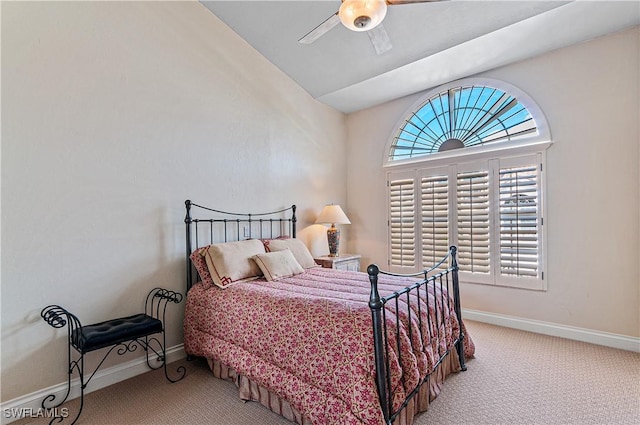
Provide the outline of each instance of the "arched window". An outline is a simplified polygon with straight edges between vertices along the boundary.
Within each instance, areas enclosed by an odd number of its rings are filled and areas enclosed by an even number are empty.
[[[433,264],[447,252],[449,245],[458,245],[460,275],[463,282],[499,285],[541,290],[547,289],[544,279],[544,242],[543,231],[545,150],[551,143],[546,120],[537,105],[517,88],[496,80],[467,79],[434,89],[413,105],[400,121],[387,147],[387,185],[389,212],[389,265],[393,271],[404,272],[418,271]]]
[[[417,103],[410,108],[409,112],[400,122],[388,148],[387,164],[409,159],[417,159],[439,153],[465,148],[486,146],[490,148],[506,142],[519,142],[548,141],[550,138],[544,116],[535,103],[525,94],[516,88],[500,81],[485,79],[467,79],[460,82],[452,83],[430,92]]]

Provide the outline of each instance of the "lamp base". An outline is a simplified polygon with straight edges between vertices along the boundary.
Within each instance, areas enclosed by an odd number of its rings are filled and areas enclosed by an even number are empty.
[[[339,257],[339,251],[340,233],[339,229],[332,225],[332,227],[327,230],[327,236],[329,248],[329,257]]]

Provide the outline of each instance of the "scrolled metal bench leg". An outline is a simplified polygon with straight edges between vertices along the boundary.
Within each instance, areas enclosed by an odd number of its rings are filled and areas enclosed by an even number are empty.
[[[69,396],[70,392],[72,371],[71,366],[69,366],[68,376],[67,389],[65,394],[63,398],[55,404],[47,405],[55,401],[56,395],[52,393],[44,398],[41,404],[42,409],[49,410],[57,408],[65,402]]]
[[[74,425],[79,418],[82,412],[84,405],[84,392],[87,385],[87,382],[84,381],[84,352],[80,358],[80,366],[78,366],[78,371],[80,379],[80,406],[78,411],[76,415],[70,425]],[[61,419],[56,422],[61,422],[65,419]],[[54,419],[50,423],[50,425],[54,423]]]
[[[87,385],[84,381],[84,354],[82,354],[79,360],[72,361],[70,365],[69,376],[69,381],[66,395],[62,401],[58,405],[51,407],[45,407],[45,403],[48,398],[52,396],[55,398],[55,394],[52,394],[43,400],[42,407],[47,410],[54,409],[54,414],[48,425],[56,423],[61,423],[69,418],[67,408],[63,408],[59,413],[57,409],[60,405],[66,401],[69,395],[71,386],[71,376],[75,367],[78,370],[80,382],[80,406],[70,425],[74,425],[78,420],[82,412],[84,405],[84,391]]]
[[[148,294],[145,306],[145,312],[151,316],[161,320],[162,324],[162,343],[158,342],[160,346],[161,354],[159,354],[159,358],[162,362],[165,377],[169,382],[174,383],[183,379],[186,374],[186,368],[183,366],[179,366],[176,371],[180,377],[173,379],[169,376],[167,368],[166,343],[165,320],[167,304],[170,302],[178,304],[182,301],[183,297],[181,293],[161,288],[155,288]],[[149,362],[148,357],[148,350],[147,353],[147,362]]]
[[[68,418],[65,411],[58,412],[57,408],[67,401],[71,391],[71,382],[74,369],[77,369],[81,385],[80,408],[78,412],[71,423],[71,425],[75,424],[81,414],[84,402],[84,389],[87,385],[84,381],[84,354],[81,354],[80,360],[72,360],[71,346],[74,330],[82,328],[81,323],[77,317],[58,305],[51,305],[44,308],[41,312],[41,317],[51,326],[55,328],[61,328],[67,326],[68,332],[67,344],[68,346],[68,372],[67,387],[65,395],[58,403],[50,404],[56,400],[56,395],[52,393],[44,398],[41,404],[42,409],[49,411],[53,410],[54,414],[49,424],[59,423]]]
[[[163,333],[163,343],[161,343],[156,337],[150,338],[145,337],[145,340],[139,340],[140,345],[144,348],[146,355],[146,361],[149,368],[155,370],[163,367],[165,377],[169,382],[174,383],[182,379],[186,374],[186,368],[182,366],[177,367],[178,378],[174,379],[170,377],[167,369],[166,340],[164,336],[164,330]],[[156,366],[152,366],[150,357],[151,351],[156,356],[156,360],[162,364]],[[159,350],[157,350],[150,344],[154,341],[158,344]]]
[[[166,343],[165,332],[162,332],[163,337],[162,354],[162,358],[164,370],[165,378],[172,383],[178,382],[185,377],[186,373],[186,368],[183,366],[179,366],[176,371],[178,373],[179,377],[175,379],[170,378],[168,374],[167,367],[166,347]]]

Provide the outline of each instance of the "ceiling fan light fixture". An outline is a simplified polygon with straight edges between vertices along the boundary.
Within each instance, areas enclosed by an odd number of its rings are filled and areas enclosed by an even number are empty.
[[[383,0],[343,0],[338,13],[340,20],[344,26],[354,31],[367,31],[375,27],[380,24],[386,15],[387,9],[387,3]]]

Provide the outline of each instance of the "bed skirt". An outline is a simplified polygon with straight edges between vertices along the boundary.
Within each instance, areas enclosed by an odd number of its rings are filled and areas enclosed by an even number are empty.
[[[302,414],[285,400],[243,375],[238,374],[235,370],[214,359],[207,359],[210,369],[216,378],[233,381],[239,389],[239,396],[241,400],[258,402],[270,410],[299,425],[313,425],[311,421]],[[448,375],[460,371],[460,363],[456,350],[451,350],[449,354],[431,375],[426,383],[422,385],[418,393],[396,419],[392,424],[397,425],[412,425],[416,415],[427,410],[431,401],[437,397],[441,390]]]

